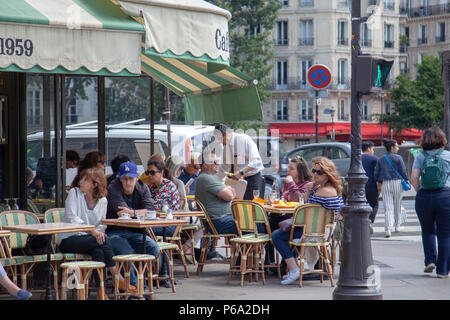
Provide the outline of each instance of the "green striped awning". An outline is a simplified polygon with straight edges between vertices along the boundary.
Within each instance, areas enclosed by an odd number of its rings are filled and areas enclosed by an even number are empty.
[[[212,73],[208,73],[208,63],[178,58],[162,57],[143,53],[141,58],[143,71],[179,95],[184,97],[185,107],[185,122],[191,124],[197,121],[209,123],[245,120],[262,120],[262,114],[260,100],[255,86],[251,78],[231,67]]]
[[[109,0],[0,0],[0,71],[79,74],[136,76],[140,74],[140,48],[144,29],[142,25],[126,14],[116,5]]]

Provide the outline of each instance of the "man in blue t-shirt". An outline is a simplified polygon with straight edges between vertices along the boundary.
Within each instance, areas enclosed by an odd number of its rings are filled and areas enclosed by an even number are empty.
[[[378,209],[378,201],[379,195],[377,185],[374,176],[374,174],[378,159],[374,154],[373,145],[375,144],[371,141],[362,141],[362,152],[363,150],[362,159],[362,164],[368,178],[365,187],[367,201],[372,208],[372,212],[369,217],[369,219],[373,225]],[[371,233],[373,233],[372,225],[371,227]]]

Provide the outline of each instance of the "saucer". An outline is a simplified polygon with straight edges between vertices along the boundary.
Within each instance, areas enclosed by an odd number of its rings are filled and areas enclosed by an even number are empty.
[[[118,220],[132,220],[132,218],[128,217],[119,217]]]

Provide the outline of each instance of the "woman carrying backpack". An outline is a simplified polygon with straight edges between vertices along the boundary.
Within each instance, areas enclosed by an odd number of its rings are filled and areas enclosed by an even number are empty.
[[[450,152],[442,148],[448,143],[444,133],[439,127],[435,126],[426,130],[421,138],[420,144],[424,151],[417,155],[413,164],[411,176],[411,182],[417,193],[415,203],[415,208],[421,225],[422,233],[422,241],[424,250],[425,262],[424,273],[432,273],[436,267],[437,278],[448,278],[450,266],[450,181],[449,177],[450,167]],[[438,247],[436,251],[436,237],[437,236]]]

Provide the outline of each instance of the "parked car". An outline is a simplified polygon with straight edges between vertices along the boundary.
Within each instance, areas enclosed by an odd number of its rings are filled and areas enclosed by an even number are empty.
[[[346,176],[350,166],[351,148],[350,143],[325,143],[315,143],[302,145],[287,152],[282,159],[281,162],[279,174],[282,179],[287,175],[288,161],[296,156],[301,156],[307,161],[310,168],[311,168],[311,159],[318,156],[323,156],[333,161],[340,176],[345,177]]]

